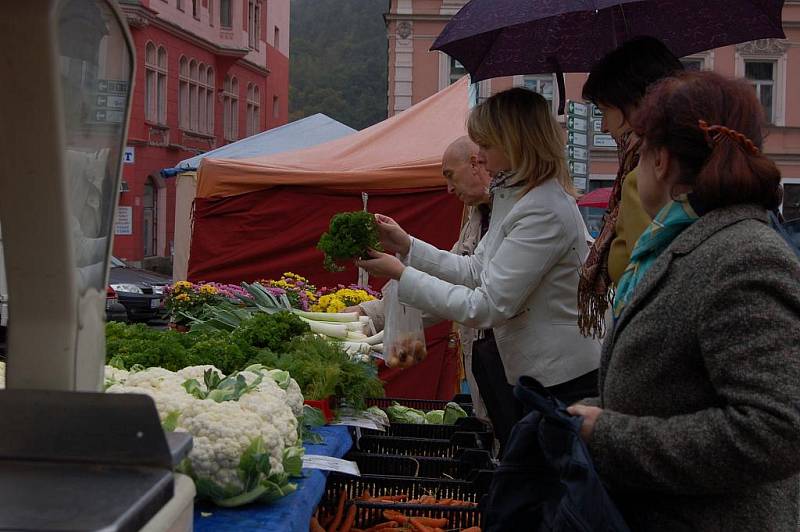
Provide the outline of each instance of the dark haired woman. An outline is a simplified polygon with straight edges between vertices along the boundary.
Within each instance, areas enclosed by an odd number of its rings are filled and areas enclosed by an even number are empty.
[[[581,405],[570,406],[570,413],[585,416],[581,431],[594,461],[633,530],[797,531],[800,453],[800,264],[781,237],[767,225],[767,213],[781,202],[780,172],[762,152],[762,109],[753,91],[745,82],[731,80],[709,72],[694,72],[663,80],[652,88],[632,122],[642,139],[638,191],[643,207],[654,219],[636,243],[630,263],[619,282],[614,305],[615,325],[603,348],[600,373],[600,408]]]
[[[583,98],[594,103],[603,113],[602,130],[612,135],[618,146],[619,168],[600,235],[596,239],[582,268],[579,286],[579,325],[584,335],[603,336],[606,314],[609,304],[610,289],[619,279],[627,265],[636,240],[650,222],[650,218],[641,207],[636,190],[636,167],[639,155],[639,139],[632,131],[629,120],[652,83],[683,69],[682,65],[660,40],[650,37],[633,38],[608,54],[594,66],[583,88]]]

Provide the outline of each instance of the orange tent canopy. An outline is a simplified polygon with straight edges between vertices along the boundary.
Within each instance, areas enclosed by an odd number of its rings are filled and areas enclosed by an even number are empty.
[[[366,129],[348,136],[303,150],[238,160],[205,158],[198,173],[197,197],[226,197],[263,189],[278,185],[299,185],[341,190],[372,190],[441,187],[444,183],[441,173],[441,160],[443,152],[452,141],[466,134],[466,121],[468,114],[468,76],[406,110]]]

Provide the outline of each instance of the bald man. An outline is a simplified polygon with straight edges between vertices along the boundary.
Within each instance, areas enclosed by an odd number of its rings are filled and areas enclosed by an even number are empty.
[[[456,195],[465,205],[459,238],[450,252],[462,255],[472,255],[480,240],[488,229],[491,207],[489,192],[490,175],[478,159],[478,147],[466,135],[457,139],[446,148],[442,161],[442,173],[446,181],[448,193]],[[476,330],[456,324],[455,329],[461,344],[465,374],[469,385],[475,415],[482,418],[487,418],[486,409],[478,393],[478,388],[472,373],[472,344],[476,336]],[[384,309],[382,300],[373,300],[344,310],[369,316],[374,322],[376,329],[381,330],[384,325]],[[431,325],[439,320],[433,317],[426,317],[426,325]]]

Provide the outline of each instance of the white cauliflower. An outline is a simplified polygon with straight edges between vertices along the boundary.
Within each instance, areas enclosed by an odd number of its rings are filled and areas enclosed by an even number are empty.
[[[129,376],[129,371],[123,369],[119,369],[112,366],[106,365],[104,369],[104,381],[106,388],[115,384],[124,384]]]
[[[198,478],[208,479],[222,486],[240,490],[244,487],[238,475],[238,468],[241,457],[253,441],[260,436],[270,457],[271,472],[275,474],[282,473],[283,445],[279,434],[272,426],[263,422],[260,416],[254,412],[243,409],[239,402],[231,401],[216,402],[212,400],[195,400],[184,412],[180,425],[193,435],[193,448],[189,455],[193,471]]]
[[[297,442],[298,436],[297,430],[298,426],[297,419],[288,404],[286,394],[272,379],[265,375],[261,375],[262,379],[258,386],[252,391],[241,397],[239,401],[243,408],[259,414],[266,424],[273,425],[278,429],[286,447],[294,446]],[[252,384],[260,375],[253,372],[243,371],[238,374],[243,376],[248,384]]]
[[[180,390],[186,393],[182,386],[184,379],[174,372],[158,367],[152,367],[145,370],[130,373],[124,384],[129,386],[149,388],[156,390],[168,390],[175,391]]]
[[[292,378],[290,380],[286,390],[286,395],[287,401],[293,412],[297,417],[301,416],[303,412],[304,398],[301,389],[296,381]]]
[[[217,373],[222,380],[225,376],[221,370],[212,365],[199,365],[195,366],[191,366],[181,369],[177,373],[183,380],[196,379],[205,390],[204,379],[204,375],[206,371],[210,369]]]
[[[197,400],[182,389],[156,389],[144,386],[132,386],[128,384],[114,384],[105,391],[108,393],[138,393],[150,396],[155,401],[160,420],[163,424],[169,415],[176,413],[181,416],[191,403]],[[181,417],[178,416],[178,426],[181,426]]]

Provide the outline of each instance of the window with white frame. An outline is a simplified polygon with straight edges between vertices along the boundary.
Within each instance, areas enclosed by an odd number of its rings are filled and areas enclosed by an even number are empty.
[[[783,187],[784,190],[782,208],[782,215],[786,221],[790,221],[800,219],[800,179],[791,179],[790,181],[784,180]]]
[[[554,75],[550,74],[543,74],[539,75],[527,75],[523,76],[522,85],[525,88],[538,93],[551,103],[553,102],[555,93],[555,84]]]
[[[162,46],[157,49],[153,43],[146,44],[145,63],[145,117],[147,121],[160,124],[166,124],[166,100],[167,66],[167,54],[166,49]]]
[[[280,116],[280,106],[279,97],[277,96],[273,96],[272,114],[275,119],[279,118]]]
[[[458,61],[454,58],[450,57],[449,84],[453,84],[467,74],[465,67]]]
[[[260,0],[248,0],[248,45],[250,49],[258,50],[259,49],[261,17],[260,18],[261,9]]]
[[[743,78],[752,86],[763,108],[766,122],[779,126],[785,126],[786,81],[787,63],[787,52],[789,45],[786,40],[776,39],[761,39],[736,45],[736,76]]]
[[[226,76],[223,88],[223,107],[224,139],[231,141],[237,140],[238,136],[238,80],[234,77]]]
[[[259,132],[260,128],[260,91],[258,86],[252,83],[249,83],[247,89],[247,107],[246,111],[247,119],[247,136],[253,135]]]
[[[200,18],[199,4],[199,0],[192,0],[192,13],[194,18],[199,20]]]
[[[232,11],[232,0],[220,0],[219,4],[220,6],[220,25],[224,28],[230,29],[232,26],[232,20],[233,16]]]
[[[754,88],[757,96],[763,108],[766,121],[771,124],[775,122],[774,104],[775,92],[775,81],[776,61],[745,60],[744,64],[745,72],[745,77]]]
[[[273,47],[276,48],[280,48],[280,31],[279,27],[275,26],[274,28],[273,43]]]
[[[689,58],[685,58],[679,59],[686,71],[699,71],[704,70],[704,62],[702,58],[695,58],[691,57]]]
[[[214,111],[213,100],[214,90],[213,69],[201,62],[199,64],[196,60],[181,57],[179,64],[179,127],[184,130],[195,133],[212,135],[214,124]]]

